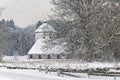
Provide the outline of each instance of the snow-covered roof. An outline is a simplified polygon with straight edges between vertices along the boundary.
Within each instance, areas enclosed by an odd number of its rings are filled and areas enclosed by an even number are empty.
[[[45,42],[45,40],[40,39],[36,41],[36,42],[28,53],[29,54],[59,54],[63,52],[63,47],[59,45],[55,45],[51,47],[50,45],[48,48],[48,44]],[[47,46],[47,47],[46,48],[46,46]]]
[[[37,33],[40,32],[45,32],[43,31],[47,32],[52,31],[52,32],[56,32],[56,30],[51,26],[47,23],[44,23],[40,26],[39,27],[35,32]]]

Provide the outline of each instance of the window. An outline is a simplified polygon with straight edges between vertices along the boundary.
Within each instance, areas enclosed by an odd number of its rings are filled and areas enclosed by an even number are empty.
[[[45,37],[42,38],[45,39]]]
[[[32,57],[34,56],[30,55],[30,59],[34,58]]]
[[[49,38],[52,39],[52,37]]]
[[[71,58],[70,57],[69,53],[68,55],[67,53],[67,59]]]
[[[41,55],[39,55],[39,59],[41,59]]]
[[[48,57],[49,60],[51,58],[49,54]]]
[[[57,59],[60,59],[60,55],[57,55]]]

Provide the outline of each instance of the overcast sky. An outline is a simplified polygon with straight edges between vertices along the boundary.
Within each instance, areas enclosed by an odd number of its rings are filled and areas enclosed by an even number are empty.
[[[4,7],[6,8],[3,13],[1,17],[1,18],[5,18],[6,20],[13,19],[15,21],[16,25],[23,26],[30,25],[28,24],[33,24],[39,20],[46,20],[48,19],[48,15],[52,14],[51,7],[52,9],[52,4],[50,4],[50,1],[52,0],[0,0],[0,7]]]

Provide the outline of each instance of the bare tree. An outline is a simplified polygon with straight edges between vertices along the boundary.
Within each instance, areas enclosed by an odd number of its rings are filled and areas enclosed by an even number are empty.
[[[76,54],[79,55],[85,60],[90,61],[95,59],[96,55],[101,58],[106,59],[112,59],[112,50],[110,50],[109,42],[112,36],[113,35],[118,32],[120,27],[119,26],[119,17],[120,17],[119,13],[120,9],[119,5],[120,1],[118,0],[53,0],[52,2],[55,6],[54,13],[55,11],[54,17],[61,20],[65,22],[66,21],[70,23],[68,24],[67,22],[67,24],[71,29],[68,31],[67,38],[69,50],[70,52],[70,49],[72,54],[78,53]],[[108,45],[109,49],[105,49]],[[110,55],[111,57],[111,58],[109,57]]]

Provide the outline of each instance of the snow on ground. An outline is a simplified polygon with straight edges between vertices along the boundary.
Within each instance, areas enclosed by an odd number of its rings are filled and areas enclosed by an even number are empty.
[[[4,61],[5,61],[4,63],[0,63],[0,66],[17,67],[35,68],[39,68],[40,65],[43,69],[44,68],[47,66],[50,68],[54,68],[58,69],[59,68],[68,69],[72,68],[70,69],[81,69],[85,70],[83,69],[94,68],[104,68],[108,67],[110,68],[114,68],[115,64],[113,63],[107,63],[97,62],[85,63],[84,61],[84,63],[78,60],[29,60],[28,61],[27,56],[22,57],[18,56],[12,57],[14,56],[8,57],[10,56],[6,57],[8,56],[4,57]],[[57,73],[53,72],[46,74],[44,73],[46,72],[38,72],[38,70],[23,70],[17,69],[13,70],[13,69],[0,68],[0,79],[3,80],[114,80],[114,77],[96,76],[90,76],[90,78],[88,78],[87,74],[79,73],[73,73],[71,74],[79,75],[82,77],[80,78],[70,77],[66,76],[62,77],[63,76],[57,76]],[[110,69],[111,72],[120,72],[120,71],[117,70],[117,71],[113,69]],[[120,80],[120,77],[117,77],[116,80]],[[118,67],[120,67],[120,63],[119,62]],[[18,59],[17,61],[15,60]]]
[[[15,62],[10,62],[0,63],[0,66],[4,66],[2,65],[7,66],[19,67],[30,68],[39,68],[40,65],[43,69],[44,68],[47,67],[56,69],[60,68],[67,69],[75,69],[80,70],[78,69],[84,70],[90,68],[106,68],[106,67],[110,68],[114,68],[115,64],[113,63],[104,63],[100,62],[102,63],[99,62],[85,63],[75,60],[37,60],[39,61],[35,60],[36,61],[32,60],[28,60],[30,61],[21,61],[23,62],[19,61]],[[120,64],[117,65],[120,67]]]
[[[88,63],[88,68],[107,68],[105,67],[113,68],[115,64],[114,63],[110,63],[98,62],[94,62],[92,63]]]
[[[83,62],[79,60],[75,60],[69,59],[70,60],[66,59],[68,60],[63,59],[62,61],[62,59],[58,60],[53,59],[52,61],[52,59],[48,60],[43,60],[45,59],[40,60],[39,58],[39,60],[35,59],[34,60],[32,59],[28,59],[28,58],[27,54],[26,56],[6,56],[2,58],[4,59],[1,59],[5,62],[9,62],[6,64],[9,65],[7,64],[17,66],[21,66],[26,67],[24,66],[38,68],[40,66],[49,66],[51,68],[68,68],[77,69],[81,69],[96,68],[102,68],[109,67],[109,68],[113,67],[111,68],[115,67],[115,63],[108,63],[98,62],[84,63]],[[120,68],[120,63],[118,65]],[[9,63],[10,62],[12,63]]]
[[[0,68],[0,79],[3,80],[114,80],[114,77],[104,77],[98,76],[100,77],[96,76],[90,76],[90,78],[88,78],[86,74],[77,74],[81,76],[81,78],[78,78],[66,76],[57,76],[57,73],[53,72],[47,74],[44,72],[40,72],[37,70],[26,70],[12,69]],[[119,76],[118,78],[117,76],[116,80],[120,80]]]
[[[9,78],[3,77],[1,77],[0,75],[0,79],[3,80],[14,80]]]
[[[25,56],[4,56],[2,59],[2,61],[9,62],[20,61],[24,61],[28,60],[28,56],[27,55]]]
[[[1,79],[6,80],[10,80],[8,79],[13,80],[66,80],[65,77],[59,77],[55,75],[57,74],[53,73],[49,74],[51,73],[47,74],[43,73],[45,72],[40,72],[33,70],[14,70],[10,69],[9,71],[9,69],[1,68],[0,71],[0,76],[1,78],[0,79],[3,80]],[[77,80],[79,79],[73,78],[67,78],[70,80]]]

